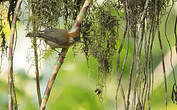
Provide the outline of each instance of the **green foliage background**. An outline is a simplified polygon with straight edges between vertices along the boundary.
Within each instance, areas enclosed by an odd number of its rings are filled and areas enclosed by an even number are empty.
[[[88,62],[82,51],[78,51],[77,55],[73,55],[75,54],[71,48],[70,48],[69,52],[66,57],[66,59],[55,82],[54,86],[51,93],[47,107],[48,110],[115,110],[115,104],[114,99],[117,80],[116,67],[116,58],[113,54],[112,66],[113,65],[111,74],[109,78],[106,83],[106,88],[103,92],[102,96],[98,96],[93,92],[97,88],[98,80],[99,80],[98,75],[99,75],[98,68],[99,65],[97,60],[93,56],[89,56],[89,60]],[[15,70],[15,83],[17,92],[17,96],[19,105],[19,110],[37,110],[38,108],[37,96],[35,92],[36,88],[35,82],[34,78],[28,75],[29,74],[24,71],[24,67],[20,70]],[[40,82],[41,82],[42,93],[43,93],[49,76],[52,70],[52,67],[55,61],[57,54],[53,53],[49,53],[51,54],[46,58],[46,62],[42,71]],[[164,96],[164,87],[162,83],[158,88],[155,89],[152,95],[152,110],[160,110],[165,109]],[[7,82],[7,73],[1,73],[0,80],[0,110],[7,110],[8,103]],[[175,41],[172,34],[173,30],[173,22],[175,18],[176,11],[174,9],[168,21],[168,34],[171,43],[174,47]],[[158,41],[156,36],[153,51],[153,57],[154,69],[161,61],[161,57],[158,56],[160,51]],[[176,105],[172,103],[171,99],[171,90],[173,82],[172,81],[172,74],[168,78],[168,110],[173,110],[177,109]],[[133,54],[133,43],[134,42],[130,41],[131,46],[130,47],[130,57],[128,58],[129,62],[126,67],[125,71],[130,69],[131,58]],[[162,39],[165,53],[167,53],[169,49],[165,40],[166,39]],[[162,20],[161,29],[163,33],[164,30],[164,24],[165,16]],[[124,48],[120,58],[123,58],[126,51]],[[124,84],[129,79],[126,76],[123,80]],[[121,40],[117,40],[118,42],[115,48],[118,48]],[[119,32],[119,36],[123,36],[123,32]],[[22,23],[18,26],[23,25]],[[176,65],[175,70],[176,72]],[[164,36],[164,34],[161,35]],[[120,61],[123,62],[123,60]]]

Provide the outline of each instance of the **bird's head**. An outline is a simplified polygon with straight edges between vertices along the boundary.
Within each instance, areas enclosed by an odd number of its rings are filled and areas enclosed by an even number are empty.
[[[75,36],[74,41],[77,42],[85,44],[85,42],[81,40],[80,41],[80,37],[76,37]]]

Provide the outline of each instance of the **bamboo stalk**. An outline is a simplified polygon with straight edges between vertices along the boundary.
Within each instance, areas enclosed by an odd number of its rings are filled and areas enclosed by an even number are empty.
[[[23,0],[18,0],[17,4],[13,18],[12,23],[10,38],[9,42],[9,46],[8,61],[8,97],[9,101],[8,102],[8,106],[9,110],[13,110],[13,98],[12,93],[13,95],[13,89],[15,89],[13,85],[14,81],[13,83],[13,53],[14,37],[16,29],[16,23],[18,15],[22,1]],[[17,110],[17,103],[16,101],[15,107]],[[16,95],[15,92],[14,95]]]
[[[59,56],[58,61],[55,65],[53,69],[53,71],[48,81],[44,95],[42,101],[40,108],[40,110],[45,110],[46,105],[51,91],[52,87],[58,73],[58,72],[62,65],[64,61],[64,59],[67,53],[68,49],[69,48],[63,48],[61,54]]]

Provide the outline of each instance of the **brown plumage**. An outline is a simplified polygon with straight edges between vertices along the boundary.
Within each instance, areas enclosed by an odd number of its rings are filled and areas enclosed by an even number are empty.
[[[52,48],[54,49],[55,48],[67,48],[76,42],[79,42],[80,40],[79,32],[77,33],[70,33],[66,30],[62,29],[58,29],[55,28],[51,29],[46,29],[42,31],[40,31],[36,33],[29,33],[25,36],[28,37],[36,37],[43,38],[48,45]]]

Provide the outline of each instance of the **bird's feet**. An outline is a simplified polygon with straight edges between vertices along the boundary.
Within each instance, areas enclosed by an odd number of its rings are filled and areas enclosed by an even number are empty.
[[[52,49],[59,54],[57,55],[60,56],[63,58],[64,58],[66,57],[62,55],[62,53],[55,49]]]

